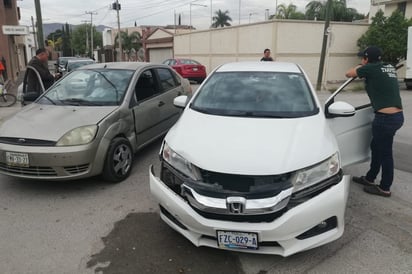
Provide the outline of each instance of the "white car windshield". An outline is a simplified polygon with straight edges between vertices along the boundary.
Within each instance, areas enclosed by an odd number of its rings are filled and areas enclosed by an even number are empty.
[[[302,74],[293,73],[267,72],[215,72],[208,80],[197,94],[191,106],[191,108],[197,111],[215,115],[257,117],[291,118],[308,116],[316,114],[319,110],[315,102],[307,82]]]
[[[134,72],[133,70],[105,69],[81,69],[72,72],[65,77],[50,88],[37,102],[42,104],[71,105],[100,105],[104,106],[111,105],[119,105],[122,101]]]

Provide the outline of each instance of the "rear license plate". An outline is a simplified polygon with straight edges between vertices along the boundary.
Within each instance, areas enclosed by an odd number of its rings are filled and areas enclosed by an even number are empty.
[[[217,237],[218,247],[222,248],[239,249],[258,249],[258,237],[257,233],[244,232],[222,231],[217,231]]]
[[[6,161],[7,165],[12,166],[21,166],[28,167],[29,165],[29,158],[27,153],[26,153],[7,152],[6,153]]]
[[[193,70],[194,71],[198,71],[198,68],[194,67]]]

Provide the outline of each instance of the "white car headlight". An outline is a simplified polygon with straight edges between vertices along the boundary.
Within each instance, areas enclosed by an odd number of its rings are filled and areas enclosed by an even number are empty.
[[[335,175],[339,172],[340,168],[339,156],[337,152],[335,154],[326,160],[320,163],[310,167],[297,171],[293,180],[294,192],[298,191],[320,182]]]
[[[97,125],[91,125],[87,126],[83,126],[78,128],[76,128],[68,132],[63,136],[60,138],[56,145],[57,146],[68,146],[83,145],[89,143],[95,138],[96,134],[98,128]]]
[[[162,154],[162,158],[169,164],[177,170],[179,171],[188,177],[194,180],[200,180],[201,177],[197,168],[188,161],[171,149],[167,143],[165,142],[163,146]]]

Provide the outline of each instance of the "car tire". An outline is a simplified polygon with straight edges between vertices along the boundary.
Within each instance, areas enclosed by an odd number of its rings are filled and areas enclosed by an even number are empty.
[[[132,168],[133,160],[133,151],[131,146],[128,140],[122,137],[118,137],[113,139],[109,147],[107,152],[104,166],[102,176],[104,180],[115,183],[120,182],[127,178],[130,174]]]

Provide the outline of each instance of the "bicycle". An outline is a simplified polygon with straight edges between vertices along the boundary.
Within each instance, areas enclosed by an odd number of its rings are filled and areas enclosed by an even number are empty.
[[[0,107],[9,107],[15,104],[17,100],[16,96],[12,94],[7,93],[7,91],[1,83],[0,85]]]

